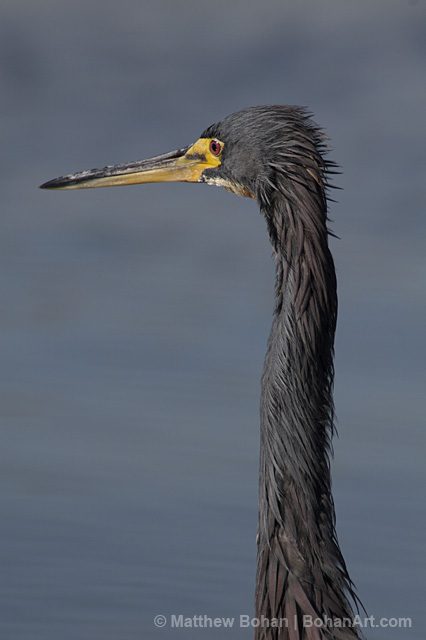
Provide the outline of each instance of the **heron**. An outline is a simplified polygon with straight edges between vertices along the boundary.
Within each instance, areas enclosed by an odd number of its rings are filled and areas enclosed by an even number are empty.
[[[345,563],[337,538],[330,466],[332,439],[335,429],[333,394],[334,372],[334,341],[337,313],[336,273],[329,245],[328,210],[330,177],[339,167],[326,157],[329,150],[326,136],[306,109],[298,106],[273,105],[247,108],[232,114],[206,129],[194,144],[149,159],[66,175],[43,184],[44,189],[76,189],[171,181],[195,182],[220,186],[238,195],[255,199],[266,222],[276,267],[274,313],[261,382],[260,426],[259,503],[255,600],[255,640],[353,640],[361,636],[353,622],[360,603]]]

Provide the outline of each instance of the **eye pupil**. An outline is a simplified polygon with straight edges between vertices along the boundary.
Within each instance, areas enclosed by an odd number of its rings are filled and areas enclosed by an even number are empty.
[[[216,156],[220,155],[221,151],[221,143],[216,140],[211,140],[210,145],[210,150],[212,154]]]

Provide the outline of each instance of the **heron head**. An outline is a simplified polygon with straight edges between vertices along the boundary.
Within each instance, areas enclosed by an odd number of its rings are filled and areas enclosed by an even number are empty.
[[[321,155],[324,136],[310,121],[304,109],[285,105],[253,107],[238,111],[206,129],[194,144],[150,159],[70,174],[43,184],[41,188],[56,189],[73,189],[173,181],[196,182],[217,185],[241,196],[254,198],[261,202],[268,199],[274,190],[283,196],[298,184],[314,179],[320,183],[325,165]]]

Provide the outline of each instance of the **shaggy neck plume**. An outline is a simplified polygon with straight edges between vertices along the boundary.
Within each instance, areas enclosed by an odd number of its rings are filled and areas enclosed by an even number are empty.
[[[298,639],[347,638],[358,638],[354,628],[338,629],[327,635],[321,629],[303,627],[303,616],[339,618],[352,618],[353,613],[346,594],[355,598],[345,564],[337,542],[334,525],[334,508],[331,494],[329,465],[330,443],[333,430],[333,348],[337,308],[336,283],[333,261],[328,247],[326,203],[323,171],[317,168],[306,170],[296,192],[288,190],[283,204],[282,193],[276,198],[272,188],[258,197],[267,222],[276,260],[276,308],[263,372],[261,402],[260,503],[258,533],[258,549],[256,615],[287,620],[289,628],[257,628],[256,638]]]

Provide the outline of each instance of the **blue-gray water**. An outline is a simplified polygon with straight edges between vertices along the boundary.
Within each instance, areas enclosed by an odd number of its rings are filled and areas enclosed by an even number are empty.
[[[207,125],[244,106],[281,102],[308,105],[332,138],[332,156],[343,168],[331,213],[339,240],[331,240],[339,279],[340,308],[336,350],[336,404],[340,437],[335,442],[333,480],[339,538],[352,578],[369,613],[377,618],[412,618],[412,627],[365,629],[368,639],[420,639],[424,634],[425,566],[425,429],[426,219],[425,215],[426,9],[425,1],[291,2],[264,0],[82,2],[3,0],[0,11],[1,223],[1,421],[0,640],[130,640],[142,638],[252,638],[251,628],[156,629],[155,614],[221,617],[253,613],[257,487],[259,383],[272,313],[274,273],[265,225],[254,203],[203,185],[166,184],[120,189],[50,193],[37,190],[37,184],[67,172],[151,156],[193,142]]]

